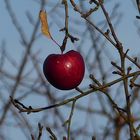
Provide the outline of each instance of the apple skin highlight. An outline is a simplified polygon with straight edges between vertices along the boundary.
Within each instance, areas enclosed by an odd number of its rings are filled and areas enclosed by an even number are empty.
[[[51,85],[52,85],[56,88],[62,90],[70,90],[75,88],[80,84],[83,79],[85,71],[85,66],[83,58],[79,52],[72,50],[64,54],[50,54],[45,60],[43,66],[43,71],[46,78]]]

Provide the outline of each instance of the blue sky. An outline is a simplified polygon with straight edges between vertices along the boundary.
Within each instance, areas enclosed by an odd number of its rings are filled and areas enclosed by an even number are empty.
[[[136,15],[138,15],[138,11],[131,1],[131,0],[126,1],[120,0],[116,0],[112,2],[109,1],[107,4],[107,10],[109,11],[113,11],[112,7],[113,3],[114,3],[120,2],[120,12],[122,12],[123,13],[121,23],[119,23],[119,25],[116,30],[117,34],[125,49],[130,49],[130,55],[137,55],[140,51],[140,46],[139,48],[140,41],[139,36],[137,34],[137,29],[134,23],[138,21],[138,19],[136,19]],[[6,43],[5,47],[10,55],[15,59],[18,64],[21,62],[21,57],[23,54],[24,49],[20,41],[20,37],[12,23],[7,11],[6,8],[4,1],[0,1],[0,22],[0,42],[5,41]],[[18,21],[22,27],[26,36],[27,40],[30,39],[31,33],[33,29],[33,27],[29,22],[26,15],[25,16],[25,11],[29,11],[32,15],[34,20],[37,18],[40,10],[40,8],[37,3],[32,0],[12,0],[10,2],[15,13],[18,18]],[[53,53],[57,53],[59,52],[59,48],[57,48],[53,42],[45,37],[42,37],[38,39],[38,40],[34,45],[33,49],[32,47],[33,52],[37,52],[37,51],[41,50],[41,52],[39,56],[40,64],[40,68],[43,63],[43,61],[48,54]],[[58,17],[56,17],[55,12],[51,13],[52,7],[45,6],[46,11],[49,13],[48,19],[49,21],[49,25],[52,24],[53,28],[50,27],[52,34],[55,38],[60,44],[62,43],[63,35],[64,34],[59,32],[59,27],[63,27],[64,23],[64,21],[62,21],[63,17],[62,18]],[[20,140],[24,140],[23,134],[18,129],[14,129],[8,128],[5,127],[5,134],[8,130],[11,140],[15,140],[20,138]],[[8,68],[12,66],[8,63],[4,65],[6,70],[12,72],[10,73],[16,74],[17,70],[13,68],[10,69]],[[42,102],[43,99],[38,100],[37,99],[38,95],[32,103],[36,105],[36,100],[38,101],[37,105],[44,106],[46,102]],[[103,16],[100,12],[100,14],[95,14],[94,19],[95,23],[103,18]],[[70,42],[69,41],[67,50],[74,49],[74,47],[80,45],[76,42],[75,46]],[[41,113],[40,113],[36,115],[31,115],[30,114],[29,119],[35,118],[33,119],[36,120],[40,117]],[[61,20],[61,24],[57,25],[56,23],[53,23],[53,18],[56,18],[57,20]],[[76,13],[71,10],[71,17],[76,16],[79,18],[81,17]],[[84,86],[89,84],[89,81],[84,80],[81,85]],[[30,103],[31,98],[30,98],[24,102]],[[88,41],[87,39],[86,46],[90,45],[90,42],[88,45]],[[76,116],[74,122],[78,122]],[[38,36],[41,32],[40,29],[39,31],[38,29]],[[83,103],[83,99],[79,102]],[[8,97],[8,93],[5,97],[6,98]],[[84,104],[86,104],[86,102],[84,99]],[[64,16],[64,14],[62,11],[62,15]],[[79,29],[83,31],[83,28]],[[46,136],[45,134],[44,138],[44,140]],[[111,55],[114,56],[114,54]],[[106,46],[109,47],[111,46]],[[85,51],[86,53],[86,48]],[[27,70],[28,72],[28,67]]]

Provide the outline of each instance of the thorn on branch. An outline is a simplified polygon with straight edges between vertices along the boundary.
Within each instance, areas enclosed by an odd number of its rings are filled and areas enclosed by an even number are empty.
[[[99,3],[96,7],[92,8],[87,12],[86,13],[81,15],[81,17],[85,18],[89,17],[92,13],[98,10],[99,6]]]
[[[42,135],[43,126],[39,123],[38,124],[39,132],[38,136],[38,140],[40,140]]]
[[[128,48],[124,54],[124,58],[125,58],[129,50]]]
[[[82,94],[84,94],[84,92],[78,87],[76,87],[75,90],[76,90]]]
[[[107,36],[109,36],[110,32],[110,30],[108,28],[104,34]]]
[[[92,84],[89,84],[89,87],[95,90],[98,88],[94,85]]]
[[[50,139],[53,140],[57,140],[57,138],[53,132],[49,127],[46,127],[46,129],[50,135]]]
[[[133,76],[134,77],[130,79],[130,85],[128,86],[132,89],[135,85],[136,86],[140,87],[140,85],[136,84],[135,83],[135,82],[139,75],[137,74]]]
[[[69,123],[69,120],[66,120],[62,125],[63,127]]]
[[[31,110],[34,110],[31,106],[27,107],[16,99],[13,99],[10,95],[10,99],[12,103],[19,111],[19,113],[23,112],[27,112],[27,114],[29,114],[33,111]]]
[[[119,71],[113,71],[112,74],[116,74],[122,76],[122,73]]]
[[[138,58],[136,57],[134,57],[135,64],[136,63],[137,63]]]
[[[68,33],[67,34],[67,39],[70,38],[71,42],[74,43],[76,43],[74,42],[79,40],[79,38],[75,37]],[[66,31],[66,28],[65,27],[59,30],[60,31]],[[66,41],[66,35],[63,41],[63,45]]]
[[[116,62],[111,61],[111,64],[115,67],[121,72],[123,72],[122,68],[115,63]]]
[[[136,16],[137,19],[140,19],[140,16]]]
[[[95,75],[90,74],[89,77],[93,82],[99,86],[101,86],[101,83],[93,76]]]
[[[42,135],[43,127],[39,122],[38,125],[38,132],[39,130],[37,140],[41,140]],[[35,138],[31,133],[31,139],[34,140],[35,140]]]
[[[79,40],[79,38],[75,37],[71,36],[73,35],[68,34],[68,36],[73,44],[74,43],[76,43],[74,42]]]
[[[60,29],[59,31],[61,32],[66,30],[65,26],[64,28]]]
[[[132,69],[130,66],[127,68],[127,74],[129,74]]]
[[[90,0],[89,2],[90,4],[95,3],[93,4],[99,5],[99,3],[95,0]]]

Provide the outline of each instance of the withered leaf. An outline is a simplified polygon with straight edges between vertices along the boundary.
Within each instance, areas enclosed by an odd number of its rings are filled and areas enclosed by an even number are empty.
[[[41,10],[39,14],[39,16],[41,23],[41,30],[43,34],[49,38],[52,38],[50,33],[47,19],[47,15],[46,11]]]

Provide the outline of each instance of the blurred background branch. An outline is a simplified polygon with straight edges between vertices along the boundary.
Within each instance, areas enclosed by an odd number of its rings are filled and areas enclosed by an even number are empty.
[[[140,100],[139,91],[140,93],[139,67],[140,69],[139,58],[140,51],[139,46],[139,28],[140,30],[139,18],[137,18],[139,7],[139,1],[132,1],[128,2],[120,1],[116,2],[109,0],[103,2],[94,0],[79,0],[75,1],[71,0],[62,1],[56,0],[57,1],[43,0],[21,1],[13,0],[15,1],[6,0],[1,2],[0,9],[2,9],[1,31],[0,36],[0,113],[0,139],[4,140],[27,139],[37,140],[55,139],[86,140],[84,139],[103,140],[117,140],[126,139],[139,140],[139,134],[140,112],[138,107]],[[73,49],[81,53],[86,63],[86,71],[84,79],[80,86],[70,91],[65,91],[57,90],[48,83],[43,74],[42,67],[44,59],[51,53],[59,53],[59,48],[55,47],[55,44],[42,36],[40,28],[40,23],[38,15],[41,9],[47,10],[50,30],[53,35],[58,42],[66,45],[65,51]],[[130,49],[129,52],[125,50]]]

